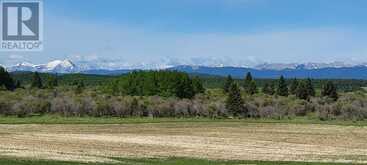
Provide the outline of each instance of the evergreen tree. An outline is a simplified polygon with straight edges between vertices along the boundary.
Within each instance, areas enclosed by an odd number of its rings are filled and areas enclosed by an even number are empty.
[[[337,89],[333,82],[332,81],[328,81],[323,87],[321,94],[322,96],[332,98],[335,102],[339,97],[337,91]]]
[[[106,88],[105,90],[109,93],[113,95],[113,96],[117,96],[126,94],[126,92],[119,88],[119,84],[120,85],[118,81],[112,81]]]
[[[264,94],[270,95],[274,95],[275,93],[275,88],[273,83],[269,84],[270,83],[265,83],[265,84],[262,90]]]
[[[126,81],[124,83],[125,86],[122,88],[125,88],[127,92],[128,95],[134,95],[132,96],[140,95],[142,94],[138,93],[138,85],[139,87],[138,83],[141,81],[138,78],[138,74],[139,76],[140,72],[134,71],[133,72],[127,75],[126,77]]]
[[[187,75],[183,76],[178,76],[177,74],[179,81],[178,80],[177,85],[176,96],[180,98],[188,98],[190,99],[194,97],[195,95],[194,90],[192,85],[192,81]]]
[[[306,81],[306,85],[307,91],[309,95],[314,97],[316,92],[315,91],[314,87],[312,83],[312,81],[309,77]]]
[[[247,94],[252,95],[256,93],[257,93],[257,89],[256,82],[254,81],[250,72],[248,72],[246,76],[244,81],[243,86],[244,89]]]
[[[268,90],[270,86],[269,83],[266,82],[263,87],[262,90],[262,91],[264,94],[268,94]]]
[[[139,92],[142,92],[138,95],[144,95],[149,96],[153,95],[158,92],[158,88],[155,80],[155,74],[143,73],[144,75],[144,79],[142,79],[141,83],[143,84],[142,86],[142,90]]]
[[[46,87],[49,89],[53,89],[53,88],[58,86],[58,81],[57,77],[51,76],[49,76],[46,83]]]
[[[226,92],[224,93],[228,93],[231,86],[234,82],[231,76],[232,75],[228,75],[228,76],[223,87],[223,90]]]
[[[243,87],[245,90],[249,88],[250,85],[253,80],[252,76],[250,72],[248,72],[245,77],[243,84]]]
[[[270,86],[270,91],[269,89],[270,93],[268,94],[273,95],[277,92],[276,91],[275,84],[273,83],[271,83]]]
[[[251,72],[249,72],[246,74],[245,81],[245,82],[249,82],[253,81],[252,75]]]
[[[39,88],[39,89],[43,88],[42,80],[38,72],[35,72],[33,75],[32,81],[31,83],[31,87],[34,88]]]
[[[282,96],[287,96],[289,95],[288,90],[288,88],[285,80],[283,76],[281,76],[278,83],[277,93],[276,91],[277,95]]]
[[[15,88],[14,80],[12,79],[10,75],[5,69],[6,68],[0,67],[0,86],[3,86],[5,89],[10,90],[14,90]]]
[[[297,90],[299,83],[297,79],[295,78],[291,83],[289,89],[290,94],[295,95],[296,95]]]
[[[22,88],[21,82],[18,80],[16,80],[15,87],[18,88]]]
[[[297,98],[305,100],[309,100],[311,95],[310,94],[308,88],[307,82],[304,81],[300,81],[298,84],[298,86],[296,90],[296,94]]]
[[[194,91],[194,93],[203,93],[205,92],[205,88],[204,88],[202,83],[199,77],[195,76],[197,77],[195,77],[192,79],[192,83]]]
[[[84,89],[85,89],[85,85],[83,81],[77,81],[73,83],[76,85],[75,92],[76,94],[80,94],[83,93]]]
[[[226,102],[226,108],[228,109],[229,113],[234,114],[232,115],[237,116],[239,115],[243,112],[244,108],[244,102],[242,98],[240,90],[238,84],[234,83],[233,82],[229,90],[228,95]]]
[[[257,90],[257,86],[255,81],[253,80],[252,80],[249,85],[247,91],[246,89],[246,93],[247,93],[251,95],[253,95],[257,93],[258,91]]]
[[[111,93],[118,94],[124,94],[134,96],[152,96],[156,95],[166,97],[192,98],[194,96],[198,93],[206,92],[200,79],[196,77],[192,78],[187,74],[181,72],[173,71],[135,71],[124,76],[123,76],[114,83],[110,83],[107,88],[110,92],[112,88],[118,90]]]

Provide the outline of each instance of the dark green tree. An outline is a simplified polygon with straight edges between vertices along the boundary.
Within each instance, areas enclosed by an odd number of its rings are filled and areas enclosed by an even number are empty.
[[[111,82],[110,82],[108,86],[106,86],[104,90],[108,93],[114,96],[125,95],[126,93],[127,92],[123,90],[125,89],[120,89],[120,85],[118,81],[116,80]]]
[[[11,77],[9,73],[7,72],[5,68],[1,67],[0,68],[0,86],[2,86],[6,89],[9,90],[13,90],[15,89],[15,85],[14,81]]]
[[[58,81],[57,77],[53,76],[49,76],[46,82],[46,88],[51,89],[52,89],[58,86]]]
[[[35,72],[33,75],[32,81],[31,83],[31,87],[34,88],[39,88],[39,89],[43,88],[43,85],[42,80],[38,72]]]
[[[299,82],[296,78],[294,79],[293,79],[290,85],[289,90],[290,94],[295,95],[296,95],[297,90],[299,83]]]
[[[158,89],[157,86],[156,82],[155,78],[156,80],[156,76],[157,75],[153,74],[144,73],[144,78],[141,79],[142,87],[141,91],[138,93],[141,93],[143,95],[150,96],[155,94],[155,92],[156,94]]]
[[[136,71],[123,76],[114,83],[110,83],[106,89],[110,90],[113,89],[119,90],[112,93],[117,94],[123,94],[135,96],[152,96],[156,95],[160,96],[167,97],[191,98],[198,93],[204,92],[204,89],[201,80],[195,78],[191,78],[188,74],[180,72],[174,71]]]
[[[244,112],[245,108],[244,107],[244,101],[243,101],[239,87],[237,83],[232,83],[232,84],[229,90],[228,95],[226,102],[226,107],[229,112],[230,113],[234,116],[237,116]]]
[[[311,95],[310,94],[308,90],[307,82],[303,81],[300,81],[298,84],[295,94],[296,94],[297,98],[305,100],[309,100]]]
[[[245,81],[247,82],[251,82],[253,79],[251,72],[249,72],[246,74]]]
[[[243,85],[243,87],[246,93],[250,95],[252,95],[256,93],[257,93],[257,86],[255,81],[254,81],[252,76],[250,72],[249,71],[246,75]]]
[[[228,93],[231,86],[234,82],[231,76],[232,75],[228,75],[224,85],[223,88],[223,90],[226,92],[224,93]]]
[[[21,82],[22,81],[16,80],[15,87],[18,88],[23,88]]]
[[[203,84],[199,77],[195,76],[197,77],[192,78],[192,84],[194,91],[194,93],[204,93],[205,91],[205,87],[204,89]]]
[[[249,88],[250,84],[253,80],[252,76],[250,72],[248,72],[245,77],[243,84],[243,87],[245,90]]]
[[[322,91],[321,94],[323,97],[327,97],[331,98],[335,101],[337,101],[339,97],[337,92],[337,88],[336,87],[332,81],[328,81],[327,83],[323,85]]]
[[[316,94],[314,93],[316,93],[311,79],[309,77],[306,81],[306,87],[309,95],[314,97]]]
[[[284,77],[282,76],[281,76],[278,82],[278,86],[277,91],[276,90],[277,95],[282,96],[287,96],[289,95],[288,90],[287,84]]]
[[[252,95],[256,94],[258,91],[257,90],[257,86],[255,81],[253,80],[252,80],[249,85],[248,88],[247,90],[246,88],[246,93]]]
[[[180,98],[188,98],[190,99],[194,97],[195,96],[195,92],[193,87],[192,84],[192,80],[186,75],[184,76],[178,76],[179,81],[177,83],[176,96]]]
[[[74,82],[75,88],[75,92],[76,94],[80,94],[83,93],[84,89],[85,89],[85,85],[83,81],[79,80],[81,81],[76,81]]]

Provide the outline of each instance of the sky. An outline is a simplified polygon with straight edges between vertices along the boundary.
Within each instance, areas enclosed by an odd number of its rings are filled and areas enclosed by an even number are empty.
[[[115,67],[129,63],[170,62],[182,62],[199,64],[222,63],[226,65],[254,65],[262,63],[289,63],[330,62],[339,61],[351,63],[367,62],[367,11],[367,1],[362,0],[221,0],[89,0],[44,0],[44,50],[40,52],[0,52],[0,64],[11,65],[25,61],[38,64],[58,59],[68,59],[93,63],[103,63]]]

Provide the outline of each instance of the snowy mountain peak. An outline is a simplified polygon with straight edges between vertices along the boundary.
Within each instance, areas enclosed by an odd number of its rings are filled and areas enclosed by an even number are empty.
[[[358,66],[360,64],[350,64],[342,62],[333,62],[331,63],[302,63],[304,64],[296,63],[291,63],[287,64],[279,63],[266,63],[258,65],[254,67],[255,69],[264,70],[275,70],[294,69],[306,69],[310,70],[313,69],[332,68],[341,68]]]
[[[347,68],[359,66],[367,67],[367,63],[355,64],[346,63],[342,62],[322,63],[265,63],[258,65],[254,65],[250,66],[243,62],[227,64],[226,62],[224,63],[220,60],[214,60],[214,62],[210,59],[207,60],[203,59],[196,59],[190,62],[190,61],[182,63],[176,60],[170,60],[155,62],[149,62],[133,63],[125,62],[122,60],[105,61],[101,60],[91,61],[77,61],[74,63],[68,59],[63,60],[57,60],[51,61],[46,64],[41,64],[37,65],[27,62],[23,62],[13,66],[7,67],[7,70],[12,71],[25,71],[55,73],[79,73],[84,71],[93,70],[132,70],[136,69],[149,70],[154,70],[167,69],[181,66],[190,67],[195,70],[198,66],[211,67],[224,67],[226,66],[242,68],[248,68],[260,70],[273,70],[277,71],[286,70],[308,70],[328,68]]]
[[[60,68],[73,69],[76,67],[75,64],[73,64],[70,60],[66,59],[62,61],[60,60],[55,60],[50,62],[46,64],[46,68],[49,70],[52,70]]]
[[[55,60],[50,62],[46,64],[35,65],[27,62],[20,63],[15,65],[8,68],[9,71],[30,71],[35,72],[33,71],[41,72],[60,73],[69,73],[78,72],[78,70],[75,64],[71,61],[67,59],[65,60]]]
[[[31,63],[27,62],[21,62],[23,63],[16,64],[16,66],[21,67],[21,66],[26,67],[34,67],[35,65]]]

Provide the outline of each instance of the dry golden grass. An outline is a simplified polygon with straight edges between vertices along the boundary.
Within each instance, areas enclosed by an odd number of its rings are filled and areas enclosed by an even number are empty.
[[[67,160],[89,162],[114,162],[108,157],[166,157],[173,156],[211,159],[244,160],[291,161],[338,162],[367,163],[367,128],[350,126],[279,124],[257,124],[215,122],[211,123],[173,123],[149,124],[103,125],[0,125],[0,156],[14,156],[38,159]]]

